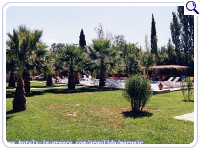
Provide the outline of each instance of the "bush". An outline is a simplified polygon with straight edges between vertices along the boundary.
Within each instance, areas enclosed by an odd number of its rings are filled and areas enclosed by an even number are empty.
[[[189,77],[181,81],[181,90],[185,101],[190,101],[193,99],[191,99],[193,92],[193,83],[190,79]]]
[[[140,75],[135,75],[130,77],[129,77],[125,86],[125,89],[123,93],[124,97],[131,103],[132,111],[132,112],[137,113],[139,113],[144,108],[148,101],[151,95],[152,95],[150,82],[149,81],[146,76]]]

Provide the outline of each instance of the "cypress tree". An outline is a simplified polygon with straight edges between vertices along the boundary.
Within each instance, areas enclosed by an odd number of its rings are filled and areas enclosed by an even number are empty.
[[[156,25],[153,14],[152,15],[151,30],[151,53],[156,55],[156,58],[158,56],[157,49],[157,39],[156,32],[156,28],[155,23]]]
[[[80,33],[79,40],[79,46],[83,48],[86,44],[85,36],[84,33],[83,28]]]

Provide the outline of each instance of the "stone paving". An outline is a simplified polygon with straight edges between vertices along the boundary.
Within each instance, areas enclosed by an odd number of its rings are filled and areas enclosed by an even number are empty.
[[[185,120],[194,122],[194,112],[193,112],[191,113],[190,113],[179,116],[173,117],[180,120]]]

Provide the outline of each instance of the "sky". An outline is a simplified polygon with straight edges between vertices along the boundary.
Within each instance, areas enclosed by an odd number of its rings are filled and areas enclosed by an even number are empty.
[[[12,32],[13,29],[17,29],[18,25],[25,25],[32,30],[36,29],[43,30],[43,35],[42,40],[49,46],[53,43],[59,43],[78,44],[81,29],[83,28],[87,44],[91,44],[93,39],[97,38],[97,34],[95,30],[99,23],[101,23],[103,27],[105,33],[112,33],[112,35],[124,35],[126,41],[132,43],[136,43],[143,48],[145,44],[145,36],[147,33],[149,42],[150,44],[151,26],[152,15],[153,13],[156,24],[157,35],[158,41],[158,47],[165,46],[167,45],[169,38],[171,38],[170,27],[170,23],[172,19],[172,13],[177,11],[177,6],[12,6],[7,9],[6,14],[6,32]]]

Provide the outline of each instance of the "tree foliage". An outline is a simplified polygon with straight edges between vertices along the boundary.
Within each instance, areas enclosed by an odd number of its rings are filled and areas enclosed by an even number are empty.
[[[147,76],[139,75],[136,75],[129,77],[125,86],[125,89],[123,93],[124,96],[131,104],[132,111],[135,113],[138,113],[143,110],[143,109],[147,103],[151,95],[152,95],[150,82],[149,81],[146,77]]]
[[[105,34],[104,33],[103,26],[100,22],[96,28],[95,26],[95,31],[96,31],[98,35],[98,39],[101,40],[105,39]]]
[[[42,36],[42,31],[38,30],[31,31],[25,26],[19,26],[18,29],[13,29],[13,33],[7,33],[8,39],[6,43],[7,43],[7,51],[10,51],[8,52],[13,53],[14,57],[16,60],[17,71],[19,76],[17,83],[16,91],[15,91],[13,103],[13,111],[22,111],[26,109],[26,102],[24,85],[24,81],[23,77],[24,71],[28,71],[27,67],[32,60],[33,60],[32,57],[33,52],[37,49],[37,43],[40,43],[40,40]]]
[[[134,44],[128,43],[130,44],[125,44],[121,47],[120,52],[121,50],[121,57],[122,63],[125,67],[125,71],[127,77],[128,76],[139,73],[140,71],[140,63],[141,53],[141,49],[135,44]]]
[[[66,45],[62,51],[61,60],[66,62],[64,64],[64,65],[68,71],[69,72],[68,77],[68,87],[70,90],[74,90],[75,88],[75,71],[78,71],[80,69],[80,65],[81,66],[84,59],[84,55],[85,56],[81,49],[76,47],[77,46],[71,45]]]
[[[141,64],[144,68],[145,66],[145,73],[148,77],[149,75],[149,73],[150,67],[154,66],[156,64],[155,60],[155,56],[156,55],[152,54],[146,52],[144,53],[143,53],[141,61]]]
[[[155,20],[153,14],[152,15],[151,30],[151,53],[156,55],[156,58],[158,54],[157,50],[158,52],[157,47],[157,37],[156,33],[157,35],[156,31],[156,27],[155,23],[156,25]]]
[[[176,63],[177,61],[177,57],[176,52],[172,44],[171,43],[170,39],[169,42],[167,46],[168,61],[167,65],[168,64],[169,65],[174,65],[178,63]]]
[[[177,64],[181,65],[182,63],[181,47],[181,39],[180,41],[181,28],[177,15],[176,16],[175,12],[172,13],[173,17],[172,22],[171,21],[170,25],[172,40],[173,44],[174,42],[176,54],[177,58],[176,57],[177,61]]]
[[[148,35],[146,33],[145,38],[145,49],[148,54],[150,52],[150,48],[148,40]]]
[[[193,88],[193,83],[190,79],[189,77],[187,78],[186,78],[182,81],[181,82],[181,89],[183,96],[184,100],[187,101],[191,101],[192,100]]]
[[[83,28],[80,33],[79,40],[79,46],[82,48],[86,46],[86,42],[84,33]]]
[[[106,80],[106,73],[110,67],[115,65],[116,63],[117,52],[115,48],[112,48],[111,44],[110,46],[110,41],[106,39],[102,39],[104,40],[93,40],[93,42],[91,46],[87,47],[87,52],[89,56],[96,65],[97,66],[99,66],[100,74],[100,81],[99,86],[101,87],[105,86]]]
[[[184,8],[183,6],[179,6],[178,8],[177,6],[177,13],[174,12],[172,13],[173,17],[170,27],[171,31],[172,41],[175,46],[175,48],[177,56],[178,64],[181,65],[186,65],[190,67],[190,75],[193,75],[194,73],[194,16],[192,15],[184,15]]]

